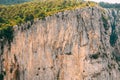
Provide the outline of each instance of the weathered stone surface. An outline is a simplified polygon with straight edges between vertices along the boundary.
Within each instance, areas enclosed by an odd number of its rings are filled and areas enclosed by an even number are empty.
[[[37,20],[33,22],[33,24],[29,22],[20,26],[15,26],[14,29],[14,35],[13,42],[12,40],[9,46],[6,41],[3,46],[3,41],[0,42],[0,53],[4,53],[0,55],[0,79],[4,74],[4,80],[119,80],[120,78],[120,38],[120,31],[119,33],[120,27],[120,11],[116,10],[112,9],[114,10],[109,9],[102,11],[102,9],[98,7],[92,7],[90,8],[86,8],[78,9],[71,11],[60,12],[52,16],[47,17],[43,20]],[[1,47],[4,46],[4,48]]]

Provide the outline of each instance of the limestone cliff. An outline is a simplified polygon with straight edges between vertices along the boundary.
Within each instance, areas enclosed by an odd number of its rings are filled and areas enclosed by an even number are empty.
[[[0,31],[0,80],[120,80],[120,30],[120,12],[119,10],[111,9],[104,9],[97,7],[86,7],[88,8],[77,9],[70,11],[60,12],[46,18],[42,20],[36,20],[33,22],[29,22],[20,26],[14,26],[14,27],[4,31]]]

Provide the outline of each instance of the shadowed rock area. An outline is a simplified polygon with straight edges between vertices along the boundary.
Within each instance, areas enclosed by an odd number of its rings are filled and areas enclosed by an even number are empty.
[[[51,16],[45,18],[45,19],[41,20],[37,20],[33,22],[28,22],[25,24],[20,25],[22,26],[15,26],[11,29],[11,33],[10,39],[6,38],[5,34],[1,31],[0,32],[1,37],[0,38],[0,80],[119,80],[120,78],[120,38],[120,12],[119,10],[111,9],[103,9],[99,7],[86,7],[88,8],[77,9],[70,11],[60,12]]]

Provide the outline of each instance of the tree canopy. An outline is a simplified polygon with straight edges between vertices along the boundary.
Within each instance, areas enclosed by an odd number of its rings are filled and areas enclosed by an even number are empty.
[[[115,8],[120,9],[120,4],[118,3],[112,4],[110,3],[100,2],[99,5],[105,8]]]
[[[0,0],[0,4],[16,4],[25,2],[32,1],[30,0]]]
[[[58,12],[60,12],[66,10],[70,10],[72,9],[85,7],[92,6],[96,6],[96,3],[92,2],[83,2],[75,0],[49,0],[51,1],[35,2],[29,2],[20,4],[10,5],[5,6],[3,5],[0,6],[0,29],[2,29],[6,27],[6,26],[10,26],[19,25],[22,23],[33,20],[37,18],[42,19],[47,16],[49,16]]]

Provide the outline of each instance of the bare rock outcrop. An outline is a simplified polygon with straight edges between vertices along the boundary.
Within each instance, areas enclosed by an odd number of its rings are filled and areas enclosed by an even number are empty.
[[[104,9],[97,7],[89,7],[87,8],[77,9],[70,11],[60,12],[48,17],[42,20],[37,20],[33,22],[29,22],[20,26],[14,26],[13,29],[9,29],[8,32],[13,35],[9,35],[5,34],[5,31],[0,31],[0,36],[1,34],[0,41],[0,80],[120,80],[120,30],[120,12],[119,10],[111,9]]]

